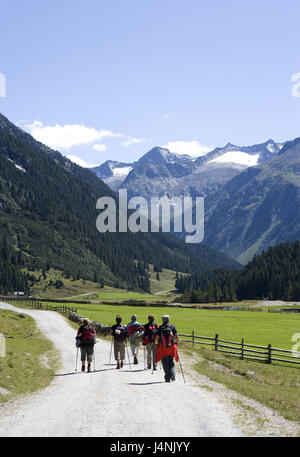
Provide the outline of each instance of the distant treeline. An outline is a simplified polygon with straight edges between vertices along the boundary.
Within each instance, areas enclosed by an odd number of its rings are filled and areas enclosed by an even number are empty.
[[[268,250],[254,257],[243,269],[238,271],[220,270],[207,271],[199,275],[195,275],[183,277],[181,275],[176,281],[176,288],[183,292],[182,301],[191,303],[202,302],[211,302],[262,299],[300,300],[300,241],[296,241],[292,243],[283,243],[277,246],[269,248]]]

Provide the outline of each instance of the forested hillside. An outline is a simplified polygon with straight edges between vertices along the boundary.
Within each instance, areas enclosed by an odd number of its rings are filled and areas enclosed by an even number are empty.
[[[269,248],[266,252],[256,256],[241,271],[229,271],[221,270],[207,271],[200,275],[195,275],[187,277],[179,277],[176,283],[176,287],[182,291],[184,291],[183,300],[193,302],[207,302],[241,300],[250,299],[265,299],[300,300],[300,240],[293,243],[284,243],[274,247]]]

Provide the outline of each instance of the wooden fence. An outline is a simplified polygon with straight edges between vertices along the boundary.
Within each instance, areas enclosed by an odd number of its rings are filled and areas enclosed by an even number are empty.
[[[218,333],[214,337],[196,336],[193,330],[192,335],[182,334],[178,334],[185,339],[180,339],[181,342],[191,343],[193,346],[197,345],[212,346],[214,350],[224,353],[226,355],[242,359],[257,360],[270,364],[274,361],[289,363],[300,365],[300,360],[295,360],[300,357],[300,352],[284,349],[276,348],[269,344],[265,346],[246,344],[243,338],[241,342],[237,342],[220,339]]]
[[[63,314],[68,315],[71,313],[77,313],[77,308],[71,308],[64,305],[55,305],[57,306],[42,303],[35,300],[28,300],[20,298],[16,299],[17,298],[10,298],[5,300],[8,302],[11,301],[19,301],[22,305],[31,307],[31,308],[43,310],[49,310],[58,312]]]

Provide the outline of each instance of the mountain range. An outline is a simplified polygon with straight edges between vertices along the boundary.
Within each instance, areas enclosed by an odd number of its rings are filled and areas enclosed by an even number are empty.
[[[167,196],[169,197],[189,195],[206,197],[216,191],[232,178],[249,167],[265,162],[278,153],[283,145],[275,142],[271,139],[264,143],[251,146],[240,147],[229,143],[224,147],[215,149],[205,155],[195,159],[188,155],[171,153],[167,148],[155,147],[133,163],[124,163],[108,161],[98,167],[92,169],[103,181],[115,191],[121,188],[127,189],[129,197],[140,195],[146,198]]]
[[[59,153],[50,149],[0,115],[0,229],[5,235],[10,250],[23,258],[22,262],[28,270],[54,268],[63,271],[69,275],[103,282],[133,289],[147,289],[147,263],[174,270],[188,272],[219,267],[237,268],[238,264],[225,256],[208,247],[202,246],[201,250],[192,252],[182,241],[168,234],[158,233],[99,233],[96,229],[96,201],[103,196],[116,197],[113,191],[91,171],[74,164]]]
[[[117,171],[119,182],[115,180],[114,170],[118,170],[120,166],[116,161],[110,168],[110,176],[106,178],[105,171],[106,164],[102,165],[102,179],[110,185],[114,183],[113,189],[126,188],[129,196],[142,196],[146,198],[167,196],[171,198],[177,196],[205,197],[205,235],[203,243],[221,252],[243,264],[247,263],[255,255],[271,246],[286,241],[293,241],[300,238],[300,178],[299,173],[300,139],[278,143],[271,139],[261,144],[240,147],[229,143],[224,147],[215,149],[196,159],[186,155],[175,154],[164,148],[155,147],[133,164],[122,164],[123,175],[121,180]],[[184,233],[179,235],[183,239]]]

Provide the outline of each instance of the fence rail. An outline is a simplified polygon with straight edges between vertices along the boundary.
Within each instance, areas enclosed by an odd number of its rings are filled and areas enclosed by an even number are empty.
[[[31,300],[18,298],[18,299],[12,297],[8,299],[6,299],[7,302],[12,301],[17,301],[21,303],[23,305],[28,306],[35,309],[44,310],[49,310],[58,312],[63,314],[68,315],[71,313],[77,313],[77,308],[74,308],[68,307],[64,305],[51,305],[42,303],[35,300]]]
[[[185,334],[179,334],[181,338],[180,341],[190,343],[194,346],[199,344],[206,346],[213,346],[215,350],[233,357],[237,357],[241,359],[258,360],[270,364],[274,361],[289,363],[300,365],[300,352],[289,350],[272,347],[271,343],[266,346],[248,344],[244,343],[244,339],[240,342],[231,341],[220,339],[217,333],[215,337],[197,336],[193,331],[191,335]],[[196,341],[200,339],[205,341]],[[295,359],[299,358],[299,360]]]

